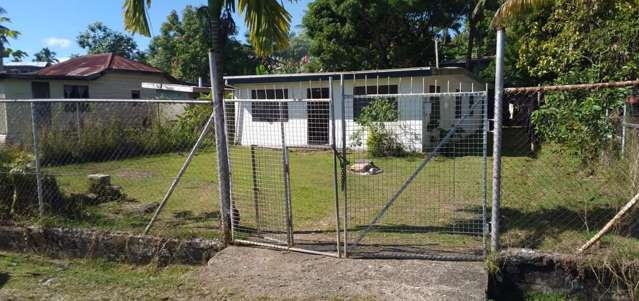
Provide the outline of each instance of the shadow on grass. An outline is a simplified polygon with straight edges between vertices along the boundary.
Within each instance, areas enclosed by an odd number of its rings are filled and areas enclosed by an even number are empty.
[[[0,289],[8,282],[10,278],[11,278],[9,273],[0,272]]]
[[[567,231],[579,231],[585,233],[590,232],[594,233],[603,227],[617,212],[617,208],[605,207],[600,207],[590,208],[586,211],[562,206],[551,208],[542,208],[528,212],[516,208],[506,207],[500,208],[501,218],[502,234],[507,235],[511,232],[521,230],[528,231],[523,237],[519,238],[515,244],[522,247],[533,248],[539,247],[547,238],[559,238],[561,234]],[[628,221],[632,221],[639,217],[639,210],[635,210],[635,212],[624,217],[624,219],[615,230],[619,233],[625,236],[639,239],[639,227],[627,224]]]

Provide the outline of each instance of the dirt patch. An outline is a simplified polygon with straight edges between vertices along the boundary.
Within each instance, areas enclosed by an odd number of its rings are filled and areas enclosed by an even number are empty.
[[[372,260],[342,259],[298,253],[245,247],[229,247],[217,253],[209,262],[209,265],[193,276],[196,284],[214,292],[222,290],[233,291],[250,300],[258,298],[315,300],[336,298],[343,299],[389,300],[484,300],[488,277],[482,262],[452,262],[417,260]]]

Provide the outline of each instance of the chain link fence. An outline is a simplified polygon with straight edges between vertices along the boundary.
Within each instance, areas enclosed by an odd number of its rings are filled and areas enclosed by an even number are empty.
[[[508,95],[505,100],[502,155],[501,242],[504,248],[526,248],[571,254],[602,229],[637,192],[638,150],[637,146],[636,105],[626,103],[625,89],[608,89],[599,91],[553,92]],[[639,247],[639,227],[636,209],[627,214],[594,246],[587,251],[593,254],[635,254]]]
[[[211,105],[205,101],[95,100],[42,100],[3,102],[7,118],[4,134],[5,144],[0,152],[2,156],[0,209],[3,216],[15,223],[36,223],[64,227],[92,228],[141,233],[156,210],[191,150],[211,112]],[[209,129],[196,150],[191,165],[186,169],[166,206],[159,216],[151,233],[174,237],[217,237],[218,220],[215,155],[213,133]]]
[[[444,258],[483,255],[490,211],[490,162],[492,136],[488,130],[488,93],[462,90],[442,92],[436,85],[424,85],[423,91],[401,92],[401,85],[354,86],[352,95],[345,95],[342,103],[334,101],[341,88],[336,83],[300,90],[303,95],[289,95],[276,88],[240,94],[225,103],[231,170],[233,239],[333,254],[345,251],[355,256],[413,254]],[[206,101],[94,100],[40,100],[5,101],[0,104],[8,118],[1,128],[5,144],[0,151],[0,213],[3,221],[142,233],[155,212],[159,213],[150,233],[176,237],[214,237],[220,234],[213,130],[203,130],[211,114],[211,103]],[[639,183],[639,108],[622,88],[594,92],[553,92],[509,95],[504,108],[502,189],[500,239],[504,248],[526,248],[572,254],[599,231],[636,194]],[[636,208],[624,216],[601,240],[587,251],[593,254],[636,254],[639,228]]]
[[[485,204],[486,199],[487,133],[486,105],[487,91],[471,92],[470,84],[464,85],[468,92],[461,90],[442,92],[440,87],[434,84],[425,92],[414,92],[404,95],[392,91],[392,86],[369,86],[365,90],[356,88],[353,98],[346,101],[346,107],[354,107],[352,111],[346,110],[346,138],[349,164],[347,189],[348,195],[348,224],[350,255],[366,257],[411,257],[449,259],[479,258],[483,256],[486,219]]]

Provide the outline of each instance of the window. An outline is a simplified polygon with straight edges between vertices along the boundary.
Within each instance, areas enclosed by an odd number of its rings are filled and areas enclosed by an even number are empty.
[[[89,98],[89,91],[88,86],[80,85],[64,85],[64,98],[74,99],[75,98],[80,98],[85,99]],[[75,112],[78,110],[81,112],[86,112],[90,111],[90,107],[89,103],[83,102],[78,102],[74,103],[66,103],[64,106],[64,112]]]
[[[463,100],[462,96],[456,96],[455,99],[455,119],[461,119],[462,117],[462,100]],[[456,90],[457,93],[461,92],[458,90]]]
[[[140,99],[141,97],[140,91],[138,90],[131,90],[131,99]]]
[[[288,89],[263,89],[261,90],[252,90],[252,99],[267,99],[272,101],[262,101],[252,102],[251,106],[253,121],[258,122],[288,122],[289,114],[288,103],[284,102],[276,102],[275,99],[288,99]]]
[[[307,98],[315,99],[322,98],[328,98],[330,97],[329,92],[330,94],[329,88],[307,88]]]
[[[378,94],[398,94],[398,85],[381,85],[379,86],[355,86],[353,93],[355,95]],[[374,100],[374,98],[355,98],[353,101],[353,117],[356,121],[360,115],[362,111],[368,104]],[[393,97],[387,97],[382,99],[384,99],[392,102],[395,110],[398,110],[397,98]],[[396,115],[399,116],[399,114]]]
[[[430,120],[427,126],[427,130],[431,131],[439,127],[441,116],[440,97],[430,97],[431,103],[432,103]],[[435,86],[431,85],[429,88],[429,93],[441,93],[441,86]]]

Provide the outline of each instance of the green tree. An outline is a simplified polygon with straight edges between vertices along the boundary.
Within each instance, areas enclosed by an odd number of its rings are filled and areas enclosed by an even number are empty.
[[[208,81],[209,72],[207,51],[211,46],[211,40],[206,33],[208,24],[205,18],[198,14],[199,9],[188,5],[182,12],[181,17],[173,10],[161,26],[159,35],[153,38],[149,46],[148,57],[148,63],[168,72],[175,77],[190,82],[196,82],[199,76]],[[235,75],[252,73],[257,63],[255,55],[250,46],[243,44],[231,37],[224,45],[223,53],[225,58],[224,73]]]
[[[289,47],[274,53],[267,62],[271,73],[288,73],[311,72],[316,72],[320,70],[317,59],[311,56],[310,55],[310,50],[311,40],[304,30],[298,33],[291,33],[289,39]]]
[[[24,51],[20,50],[14,50],[10,48],[7,48],[6,50],[7,56],[8,56],[12,58],[11,61],[14,62],[22,62],[24,58],[26,58],[28,55],[29,54]]]
[[[113,30],[100,22],[96,22],[89,25],[86,31],[79,34],[76,39],[77,42],[81,48],[86,49],[88,54],[107,53],[112,53],[131,59],[138,59],[140,52],[137,47],[137,44],[130,35],[124,34]]]
[[[45,47],[38,52],[34,54],[34,58],[33,61],[36,62],[44,62],[52,64],[54,63],[58,63],[59,61],[56,57],[56,52],[50,50],[49,48]]]
[[[309,4],[309,9],[303,20],[304,27],[311,40],[310,50],[311,56],[317,58],[322,69],[327,71],[344,70],[379,69],[393,67],[411,67],[428,65],[434,63],[434,39],[437,33],[443,33],[445,42],[450,41],[449,33],[459,25],[460,15],[464,12],[465,1],[395,1],[375,0],[371,1],[359,0],[318,0]]]
[[[269,54],[276,50],[285,48],[288,44],[288,34],[291,17],[279,0],[208,0],[208,5],[202,14],[209,21],[208,31],[211,41],[210,55],[211,59],[211,74],[212,98],[214,102],[216,142],[218,154],[218,181],[220,185],[220,207],[223,213],[221,219],[223,226],[225,243],[229,243],[231,223],[228,213],[230,209],[230,190],[228,174],[220,171],[229,170],[228,158],[224,156],[227,152],[225,146],[227,141],[224,129],[224,84],[222,74],[224,63],[223,48],[230,34],[235,31],[232,14],[237,8],[244,17],[248,29],[250,42],[254,47],[257,55],[264,56]],[[130,31],[139,33],[148,36],[150,35],[147,7],[151,4],[152,0],[125,0],[124,7],[125,28]]]
[[[595,5],[576,0],[557,0],[554,5],[538,12],[526,21],[526,31],[522,31],[517,56],[516,67],[525,75],[539,83],[560,84],[592,83],[614,81],[633,80],[639,78],[639,18],[639,7],[633,1],[627,0],[616,1],[612,0],[597,1]],[[593,160],[614,135],[614,129],[608,115],[621,107],[627,91],[609,89],[600,91],[588,91],[547,94],[544,105],[533,116],[538,133],[548,141],[556,142],[566,146],[585,161]]]
[[[4,16],[7,12],[0,6],[0,67],[4,66],[3,65],[3,59],[7,54],[5,50],[5,44],[9,44],[9,39],[13,39],[17,38],[20,34],[20,32],[11,29],[2,24],[11,22],[10,18]]]

